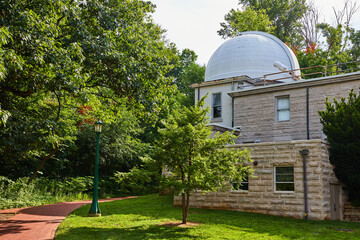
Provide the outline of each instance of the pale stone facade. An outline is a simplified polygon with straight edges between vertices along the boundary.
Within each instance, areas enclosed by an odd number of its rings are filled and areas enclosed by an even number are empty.
[[[201,96],[212,93],[222,91],[222,95],[228,94],[231,100],[226,100],[226,112],[223,116],[224,126],[230,129],[238,125],[241,133],[234,148],[247,148],[252,150],[251,154],[254,161],[254,177],[248,180],[248,190],[231,190],[230,184],[227,192],[208,193],[194,192],[191,198],[191,207],[206,208],[218,208],[261,213],[299,218],[303,218],[305,214],[305,206],[303,158],[299,151],[308,149],[309,153],[306,158],[306,166],[308,219],[344,219],[344,203],[346,199],[346,195],[341,185],[336,178],[329,160],[326,137],[323,133],[318,112],[325,109],[324,102],[327,96],[331,101],[335,98],[347,97],[351,89],[358,93],[360,84],[360,72],[293,82],[268,85],[258,85],[242,88],[246,79],[243,77],[219,80],[192,85]],[[288,166],[293,167],[294,191],[275,191],[275,167]],[[288,96],[290,104],[290,120],[281,122],[277,121],[276,99],[283,96]],[[181,205],[181,199],[175,196],[174,205]],[[211,102],[206,103],[211,107]]]
[[[199,208],[227,209],[260,213],[290,217],[300,218],[304,218],[304,193],[303,168],[302,157],[299,151],[305,149],[309,149],[309,154],[307,160],[308,212],[309,219],[330,219],[330,198],[329,185],[337,182],[331,166],[328,161],[328,157],[327,144],[321,140],[298,140],[298,141],[258,143],[259,144],[242,144],[231,146],[240,149],[246,148],[252,150],[251,154],[253,159],[257,164],[253,166],[255,172],[253,177],[249,179],[249,186],[247,191],[242,190],[201,194],[201,192],[193,192],[189,206]],[[274,166],[294,166],[294,191],[284,192],[274,190]],[[175,197],[174,205],[181,205],[181,197]]]

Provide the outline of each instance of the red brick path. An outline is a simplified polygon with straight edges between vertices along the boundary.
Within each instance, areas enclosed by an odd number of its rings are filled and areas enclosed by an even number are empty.
[[[16,215],[0,223],[0,240],[50,240],[54,239],[56,229],[65,218],[68,215],[74,210],[86,204],[92,203],[89,201],[82,201],[80,202],[67,202],[28,208],[16,209],[0,210],[0,213],[17,213]],[[103,202],[126,199],[131,197],[124,197],[122,198],[116,198],[100,200],[98,202]]]

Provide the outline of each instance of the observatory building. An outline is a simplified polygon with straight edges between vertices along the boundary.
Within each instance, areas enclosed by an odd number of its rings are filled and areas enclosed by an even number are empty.
[[[283,42],[271,34],[255,31],[242,33],[238,36],[223,43],[212,55],[207,65],[204,82],[193,84],[196,102],[206,95],[205,104],[210,107],[209,118],[214,131],[235,131],[238,137],[232,148],[250,149],[253,161],[254,175],[240,184],[236,182],[229,183],[229,191],[209,193],[193,192],[191,198],[190,207],[228,209],[299,218],[316,219],[344,219],[344,204],[346,196],[341,184],[336,178],[329,161],[328,144],[322,130],[318,112],[325,109],[324,99],[347,97],[352,88],[358,93],[360,82],[360,72],[342,74],[302,80],[297,57]],[[181,197],[175,197],[174,204],[181,205]]]

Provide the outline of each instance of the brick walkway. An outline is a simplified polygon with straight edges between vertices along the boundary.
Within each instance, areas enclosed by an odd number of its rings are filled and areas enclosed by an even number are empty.
[[[28,208],[16,209],[0,210],[0,213],[17,213],[17,214],[0,223],[0,240],[49,240],[54,239],[56,229],[65,218],[68,215],[74,210],[86,204],[92,203],[89,201],[82,201],[80,202],[67,202]],[[122,198],[116,198],[101,200],[98,202],[105,202],[124,199],[133,197],[124,197]]]

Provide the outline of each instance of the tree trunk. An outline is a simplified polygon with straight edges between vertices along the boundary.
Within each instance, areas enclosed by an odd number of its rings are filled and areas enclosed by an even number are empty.
[[[187,207],[185,193],[182,193],[182,208],[183,216],[182,223],[185,224],[187,223],[187,216],[186,205]]]

